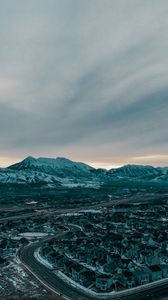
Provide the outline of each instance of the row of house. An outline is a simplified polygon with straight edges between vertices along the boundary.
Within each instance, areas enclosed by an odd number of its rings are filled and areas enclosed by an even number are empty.
[[[115,253],[108,256],[108,261],[107,266],[110,266],[111,273],[100,272],[98,268],[94,270],[83,264],[76,259],[74,260],[64,254],[55,251],[50,245],[43,248],[41,253],[55,268],[59,269],[64,273],[70,277],[75,281],[87,287],[95,282],[95,287],[99,290],[106,291],[110,289],[115,289],[116,284],[119,284],[125,288],[131,288],[136,286],[145,284],[164,278],[168,278],[168,265],[164,264],[147,266],[143,265],[138,266],[133,263],[131,259],[121,258],[121,263],[123,264],[117,265],[120,258],[119,254]],[[106,271],[109,271],[107,268]]]

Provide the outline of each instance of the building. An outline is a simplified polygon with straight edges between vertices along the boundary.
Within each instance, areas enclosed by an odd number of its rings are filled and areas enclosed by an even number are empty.
[[[111,275],[101,274],[103,275],[99,275],[96,279],[96,287],[97,289],[102,291],[106,291],[111,288],[111,287],[114,282],[113,276]]]

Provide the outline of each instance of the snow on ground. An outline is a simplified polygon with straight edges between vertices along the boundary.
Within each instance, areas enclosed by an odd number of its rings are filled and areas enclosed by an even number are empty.
[[[31,205],[37,204],[39,202],[35,201],[29,201],[31,202],[26,202],[26,204]]]
[[[60,271],[58,270],[59,271],[54,271],[54,273],[66,282],[72,286],[78,289],[82,289],[83,290],[86,292],[96,296],[96,293],[93,291],[81,285],[70,278]]]
[[[83,286],[73,280],[60,271],[58,270],[54,270],[54,273],[69,284],[75,287],[75,288],[82,289],[84,291],[93,295],[98,295],[92,290],[90,290],[90,289]],[[34,255],[37,260],[48,268],[50,269],[54,269],[52,265],[53,264],[51,264],[43,258],[41,257],[40,252],[40,246],[34,253]],[[107,295],[117,293],[114,291],[110,293],[106,293]],[[102,293],[102,295],[105,295],[105,293]],[[98,294],[101,295],[101,293]]]
[[[92,295],[97,296],[97,293],[92,290],[90,290],[90,289],[83,286],[73,280],[60,271],[54,271],[54,273],[66,282],[72,286],[76,288],[86,292],[87,293]],[[114,290],[113,292],[107,293],[99,293],[99,295],[112,295],[116,293]]]
[[[81,285],[70,278],[60,271],[58,270],[54,270],[54,273],[65,281],[69,284],[73,286],[78,289],[81,289],[86,292],[93,295],[97,295],[97,293],[92,290]],[[132,290],[138,291],[139,290],[144,290],[147,286],[149,287],[153,286],[157,286],[159,284],[157,283],[163,282],[167,283],[168,281],[168,279],[161,279],[161,280],[140,286],[133,288],[129,290],[127,290],[127,293],[132,292]],[[35,254],[36,259],[47,267],[51,269],[52,268],[53,270],[53,266],[40,256],[40,248],[38,248],[35,253],[34,256]],[[108,293],[102,292],[104,293],[99,293],[99,295],[105,296],[117,294],[122,294],[123,292],[124,291],[119,292],[113,291],[111,292],[106,292]],[[86,267],[86,264],[85,265]]]
[[[11,262],[10,265],[19,275],[19,276],[23,278],[28,277],[27,273],[25,273],[23,269],[21,267],[16,261],[15,263],[15,260]]]
[[[69,223],[66,225],[71,226],[75,228],[81,230],[79,231],[83,231],[83,228],[80,226],[76,224]]]
[[[88,265],[87,263],[81,262],[77,259],[76,259],[72,256],[66,253],[65,254],[67,257],[68,258],[73,261],[76,262],[82,266],[93,271],[96,271],[100,273],[100,274],[104,274],[109,275],[109,273],[103,271],[103,268],[101,266],[98,268]]]
[[[103,212],[101,210],[89,209],[84,209],[79,211],[82,213],[96,213],[94,214],[99,213],[99,214]]]
[[[39,262],[47,267],[47,268],[52,269],[53,269],[53,268],[52,264],[51,264],[40,255],[40,246],[39,249],[38,247],[34,253],[34,256]]]
[[[61,217],[64,216],[81,216],[82,214],[83,213],[79,213],[73,212],[75,213],[63,213],[60,215]]]
[[[20,233],[19,236],[27,238],[39,238],[44,237],[48,235],[47,233],[37,232],[26,232],[24,233]]]
[[[51,295],[51,299],[55,300],[58,298],[53,298],[51,294],[42,287],[39,284],[36,280],[34,281],[28,273],[24,271],[24,270],[20,261],[16,255],[7,266],[0,268],[0,299],[12,300],[13,299],[22,299],[24,300],[29,299],[33,299],[44,300],[48,299],[48,295]]]
[[[7,268],[7,272],[10,269],[11,270],[10,275],[8,278],[8,281],[12,283],[13,286],[17,289],[22,289],[24,280],[27,278],[28,278],[28,276],[21,267],[16,261],[17,260],[13,260],[9,265]]]

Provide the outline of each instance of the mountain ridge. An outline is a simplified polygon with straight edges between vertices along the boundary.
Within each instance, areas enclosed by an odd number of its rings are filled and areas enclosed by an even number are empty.
[[[35,162],[44,160],[49,161],[54,161],[59,160],[66,161],[77,164],[81,164],[89,167],[96,170],[101,169],[108,171],[108,168],[107,170],[106,168],[96,168],[86,163],[74,161],[69,159],[65,157],[59,157],[59,156],[55,158],[45,157],[40,157],[36,158],[32,156],[27,156],[26,158],[19,162],[8,166],[9,167],[7,167],[3,169],[10,168],[24,162]],[[115,168],[110,168],[109,171],[114,170],[120,169],[126,167],[148,167],[156,169],[167,169],[168,171],[168,166],[162,166],[164,167],[158,166],[158,167],[147,164],[143,165],[144,164],[132,164],[128,163],[128,164]]]
[[[168,184],[168,167],[155,167],[148,165],[140,165],[130,164],[117,168],[113,168],[109,170],[104,169],[100,168],[97,169],[84,163],[80,162],[76,162],[69,159],[62,157],[52,158],[48,158],[42,157],[36,158],[29,156],[19,162],[6,168],[0,168],[0,183],[21,183],[25,184],[36,183],[45,184],[51,186],[63,185],[72,186],[75,184],[94,185],[100,185],[105,184],[111,181],[127,180],[132,181],[165,182],[164,183]]]

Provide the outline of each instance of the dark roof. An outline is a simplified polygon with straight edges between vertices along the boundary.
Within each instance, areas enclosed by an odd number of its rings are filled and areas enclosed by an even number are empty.
[[[133,273],[127,270],[125,270],[124,275],[126,277],[132,277]]]
[[[150,250],[154,250],[158,248],[157,246],[153,245],[147,245],[146,248]]]
[[[85,270],[84,271],[83,269],[82,274],[87,277],[91,277],[95,276],[95,272],[91,270],[87,269]]]
[[[83,268],[84,267],[78,264],[74,265],[73,265],[72,269],[73,268],[75,271],[80,272]]]
[[[157,265],[151,265],[153,266],[149,266],[149,269],[153,272],[161,271],[160,267]]]
[[[97,278],[106,279],[111,279],[112,277],[112,275],[104,274],[99,275]]]
[[[75,264],[71,261],[66,261],[65,263],[66,267],[74,266],[72,265]]]
[[[131,262],[132,262],[132,260],[128,258],[123,258],[120,260],[124,263],[128,263],[127,264]]]
[[[168,265],[164,264],[161,264],[160,267],[162,269],[168,269]]]
[[[110,253],[109,256],[110,258],[117,259],[121,258],[121,256],[119,254],[115,253]]]
[[[132,233],[131,237],[136,238],[141,238],[142,237],[142,233],[138,232],[133,232],[135,233]]]
[[[54,258],[62,258],[63,255],[57,252],[52,252],[50,255]]]

